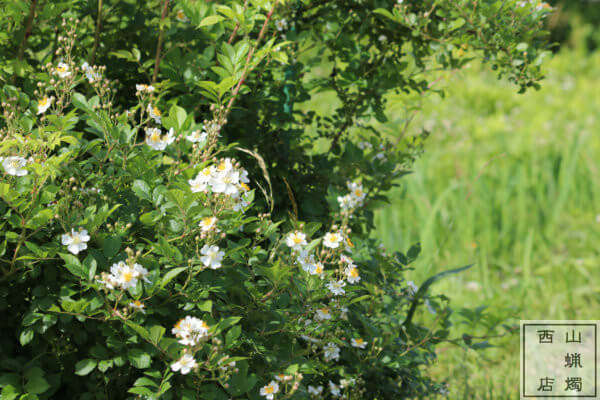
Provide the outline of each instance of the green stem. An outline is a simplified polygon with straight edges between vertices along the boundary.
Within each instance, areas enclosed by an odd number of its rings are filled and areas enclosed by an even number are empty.
[[[98,0],[98,12],[94,39],[94,43],[90,59],[90,65],[94,65],[95,62],[97,49],[99,44],[99,40],[102,21],[102,6],[103,0]]]

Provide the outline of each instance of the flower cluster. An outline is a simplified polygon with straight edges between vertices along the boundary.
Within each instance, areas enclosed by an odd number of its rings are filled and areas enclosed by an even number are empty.
[[[177,322],[171,332],[179,339],[179,343],[186,346],[195,346],[204,340],[208,338],[208,334],[209,326],[202,320],[198,318],[190,316],[186,316],[185,318]]]
[[[123,261],[119,261],[111,266],[110,273],[102,273],[101,276],[100,283],[104,284],[110,290],[117,288],[124,290],[135,287],[140,279],[141,279],[148,283],[151,283],[147,278],[148,270],[136,263],[127,263]]]
[[[363,187],[360,183],[352,182],[347,182],[347,186],[350,192],[343,196],[338,196],[337,200],[341,209],[343,213],[351,213],[351,211],[362,204],[366,196]]]

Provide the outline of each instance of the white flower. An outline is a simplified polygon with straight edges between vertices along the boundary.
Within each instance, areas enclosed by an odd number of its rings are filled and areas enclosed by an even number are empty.
[[[182,11],[181,9],[176,12],[176,16],[175,18],[180,22],[181,22],[185,23],[189,21],[189,19],[186,15],[183,10]]]
[[[221,267],[221,262],[224,256],[224,251],[219,251],[219,247],[215,245],[212,246],[206,245],[201,249],[201,254],[205,255],[200,259],[204,265],[212,269],[217,269]]]
[[[81,251],[87,249],[87,243],[90,239],[90,237],[87,230],[83,229],[76,233],[73,228],[70,233],[63,234],[61,237],[62,244],[67,246],[68,251],[76,255]]]
[[[386,36],[382,34],[382,35],[379,36],[378,39],[381,43],[385,43],[387,40],[387,36]]]
[[[239,171],[234,169],[230,169],[223,172],[218,172],[211,182],[212,191],[216,193],[222,193],[231,196],[236,196],[240,191],[239,181],[240,175]],[[217,171],[219,168],[218,166]]]
[[[345,255],[341,255],[340,257],[340,261],[342,261],[343,263],[352,264],[353,266],[354,261],[349,257]]]
[[[206,192],[209,186],[209,184],[212,180],[212,178],[214,171],[214,167],[210,166],[212,167],[207,167],[202,170],[193,180],[189,180],[188,183],[190,184],[192,192]]]
[[[206,217],[201,220],[199,224],[203,232],[205,232],[209,231],[215,227],[217,222],[217,218],[215,217]]]
[[[340,388],[337,384],[336,386],[332,381],[329,381],[330,393],[331,391],[332,396],[337,397],[339,397],[341,394]]]
[[[145,313],[144,309],[145,307],[145,306],[142,302],[138,300],[134,300],[134,301],[129,303],[129,307],[130,307],[143,313]]]
[[[276,30],[281,31],[287,29],[288,25],[286,20],[285,19],[282,19],[275,21]]]
[[[152,85],[142,84],[136,84],[136,91],[139,93],[144,93],[142,92],[149,93],[153,93],[155,89]]]
[[[71,72],[68,65],[63,62],[59,62],[55,70],[56,74],[61,78],[65,78],[71,75]]]
[[[272,381],[267,385],[265,386],[260,389],[260,395],[265,396],[267,400],[271,400],[274,399],[274,395],[279,392],[279,386],[277,382],[273,381]]]
[[[38,109],[37,114],[41,114],[43,113],[51,106],[54,99],[54,96],[44,96],[38,103]]]
[[[329,308],[325,307],[322,308],[317,310],[316,313],[316,319],[321,320],[330,320],[331,318],[331,314]]]
[[[314,396],[318,396],[322,393],[323,389],[323,386],[318,386],[314,387],[310,385],[308,387],[308,392],[309,394]]]
[[[286,382],[292,380],[293,377],[290,375],[286,375],[281,373],[277,375],[276,374],[275,379],[281,382]]]
[[[85,75],[88,80],[89,83],[92,83],[101,79],[101,75],[97,72],[86,62],[85,61],[82,65],[82,70],[84,71]]]
[[[161,151],[166,149],[167,145],[171,144],[175,140],[173,127],[171,128],[167,134],[163,136],[159,128],[146,128],[146,143],[155,150]]]
[[[342,288],[347,284],[342,280],[338,280],[340,281],[330,281],[326,286],[331,292],[333,294],[337,296],[345,294],[345,290]]]
[[[357,205],[361,204],[365,197],[366,197],[366,193],[364,191],[362,184],[354,182],[347,182],[347,186],[350,191],[350,195],[352,196],[353,203]]]
[[[289,233],[286,239],[286,244],[293,249],[298,250],[303,246],[305,246],[307,243],[305,234],[299,231],[295,231],[290,233]]]
[[[340,348],[333,343],[329,342],[331,343],[326,344],[323,349],[324,353],[324,357],[325,361],[338,360],[339,360],[340,352]]]
[[[208,336],[209,326],[202,320],[198,318],[190,316],[186,316],[185,318],[177,322],[171,332],[179,339],[180,344],[188,346],[195,346],[203,340],[205,340]]]
[[[354,347],[362,349],[366,348],[367,342],[362,339],[362,338],[352,338],[351,341],[351,345]]]
[[[25,158],[17,156],[12,156],[10,157],[2,158],[2,165],[6,173],[10,175],[17,176],[22,176],[27,175],[28,171],[24,168],[27,164],[28,161]]]
[[[361,278],[360,277],[358,269],[356,266],[351,264],[347,268],[346,266],[345,272],[347,281],[352,284],[359,282]]]
[[[309,266],[312,268],[308,272],[312,275],[317,275],[323,278],[324,266],[321,262],[318,262]]]
[[[193,143],[197,143],[206,141],[207,137],[207,133],[203,131],[201,131],[195,130],[197,131],[193,131],[190,135],[186,136],[186,140],[187,140]]]
[[[339,245],[343,239],[341,233],[333,233],[329,232],[327,233],[326,233],[323,239],[323,245],[329,248],[333,249],[339,247]]]
[[[337,199],[338,202],[341,210],[344,211],[348,210],[352,208],[353,208],[353,203],[352,198],[350,194],[349,194],[342,196],[338,196]]]
[[[184,375],[188,374],[191,370],[197,366],[197,363],[194,358],[191,354],[186,353],[177,361],[171,365],[171,369],[175,372],[180,371]]]
[[[161,124],[161,115],[162,115],[160,111],[156,106],[151,106],[153,105],[149,104],[148,103],[147,110],[151,118],[153,118],[157,124]]]
[[[147,282],[149,282],[146,277],[149,272],[139,264],[130,265],[122,261],[111,265],[110,276],[103,275],[103,281],[109,289],[113,289],[115,287],[119,287],[124,290],[135,287],[137,285],[138,279],[142,278]]]
[[[296,263],[300,264],[300,265],[303,270],[308,272],[314,269],[315,259],[314,255],[305,250],[300,250],[300,251],[296,258]]]

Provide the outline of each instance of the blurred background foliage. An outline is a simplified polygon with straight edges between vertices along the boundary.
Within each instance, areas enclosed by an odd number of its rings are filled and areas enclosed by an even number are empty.
[[[390,134],[411,121],[406,133],[415,134],[424,127],[430,134],[425,150],[402,185],[394,191],[392,204],[377,215],[375,236],[381,238],[389,251],[406,250],[412,243],[421,242],[423,252],[409,278],[420,284],[429,275],[448,267],[474,263],[474,269],[437,285],[434,291],[451,294],[455,306],[454,323],[465,328],[475,319],[481,324],[473,327],[473,335],[487,335],[486,328],[502,320],[518,327],[514,334],[492,340],[493,347],[481,352],[442,348],[434,374],[449,378],[450,399],[505,399],[518,397],[519,355],[518,325],[519,319],[596,319],[600,310],[600,284],[597,278],[600,234],[600,143],[598,135],[600,100],[600,1],[567,0],[554,2],[555,12],[546,20],[555,45],[555,56],[545,67],[546,76],[540,91],[517,95],[513,87],[499,80],[478,63],[469,63],[465,68],[438,76],[437,86],[446,98],[433,94],[423,97],[398,96],[389,100],[390,114],[396,116],[386,125]],[[424,107],[418,114],[406,105],[417,102]]]

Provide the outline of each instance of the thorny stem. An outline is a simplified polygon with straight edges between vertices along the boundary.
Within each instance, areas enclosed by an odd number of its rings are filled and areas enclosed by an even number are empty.
[[[37,5],[37,0],[32,0],[28,17],[26,22],[24,35],[19,46],[17,58],[18,60],[22,60],[23,58],[27,40],[31,33]]]
[[[250,65],[252,58],[267,29],[268,24],[276,7],[278,3],[278,0],[276,0],[273,5],[273,6],[267,15],[260,32],[255,44],[249,52],[246,61],[245,67],[240,80],[237,85],[233,91],[232,96],[226,108],[224,115],[226,118],[229,113],[245,80],[247,76],[251,70]]]
[[[98,11],[94,40],[94,44],[92,50],[92,52],[90,58],[90,64],[94,66],[96,56],[97,48],[99,44],[99,40],[102,21],[102,6],[103,0],[98,0]]]
[[[155,63],[153,75],[152,79],[152,83],[155,83],[158,75],[161,56],[162,47],[164,34],[164,27],[161,25],[160,30],[157,46],[155,58]],[[161,17],[161,24],[162,24],[167,15],[168,9],[169,0],[164,0],[164,4]]]
[[[231,44],[233,41],[239,29],[240,25],[239,21],[238,21],[233,31],[228,40],[228,44]],[[245,0],[244,5],[244,13],[246,12],[248,0]]]

